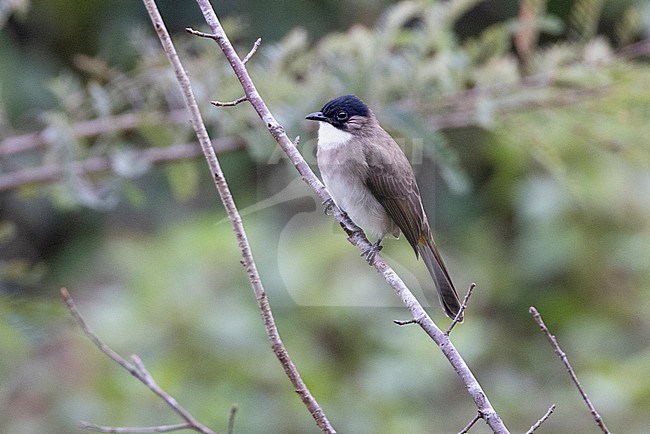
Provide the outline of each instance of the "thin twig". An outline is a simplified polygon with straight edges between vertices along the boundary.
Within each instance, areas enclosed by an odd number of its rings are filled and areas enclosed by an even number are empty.
[[[227,434],[233,434],[234,430],[234,422],[236,414],[238,410],[238,406],[237,404],[233,404],[230,410],[228,421]]]
[[[121,366],[141,382],[153,392],[160,397],[185,421],[189,428],[204,434],[215,434],[213,431],[199,422],[170,395],[161,388],[145,368],[140,359],[134,355],[132,356],[133,364],[131,364],[99,339],[96,334],[92,331],[83,318],[66,288],[61,288],[61,294],[69,311],[77,324],[96,347],[111,359]],[[104,431],[107,432],[120,432],[118,431]]]
[[[318,195],[323,203],[332,198],[287,135],[282,125],[276,120],[259,94],[246,69],[227,37],[211,5],[209,0],[196,0],[213,35],[211,39],[216,41],[236,74],[249,101],[273,137],[288,157],[303,179]],[[398,275],[383,260],[379,254],[375,258],[374,267],[384,278],[407,307],[414,319],[423,318],[417,323],[432,338],[452,365],[454,369],[461,378],[482,416],[495,433],[500,434],[509,432],[492,406],[487,396],[469,368],[448,337],[436,325]],[[365,236],[346,214],[336,208],[332,208],[333,214],[347,234],[350,242],[362,250],[367,250],[371,245]]]
[[[555,410],[556,408],[556,404],[553,404],[541,418],[533,425],[531,427],[525,434],[531,434],[541,426],[551,415]]]
[[[154,1],[155,0],[143,0],[156,31],[181,88],[185,103],[190,113],[191,122],[213,176],[215,184],[227,213],[238,242],[242,257],[241,262],[244,266],[257,301],[260,312],[272,349],[296,391],[321,430],[328,433],[336,433],[320,406],[307,387],[290,357],[281,339],[263,286],[251,250],[241,218],[216,155],[210,144],[210,140],[204,124],[188,77],[180,61],[175,48]],[[228,40],[223,32],[215,33],[213,39],[220,43]],[[245,71],[245,67],[233,49],[232,53],[236,56],[237,61]],[[251,101],[251,95],[246,92],[246,97]],[[200,4],[203,11],[205,5]]]
[[[455,326],[455,325],[462,321],[463,316],[464,312],[467,308],[468,302],[476,285],[475,283],[471,283],[458,312],[452,322],[449,326],[445,333],[448,337]]]
[[[139,375],[136,368],[114,351],[107,345],[103,343],[89,327],[78,310],[72,298],[66,288],[61,288],[60,291],[66,305],[68,309],[78,325],[95,346],[106,355],[125,369],[132,375],[139,379]]]
[[[212,39],[216,41],[218,41],[219,36],[215,35],[217,34],[213,34],[202,32],[188,27],[184,29],[186,30],[186,32],[193,35],[205,38]]]
[[[0,175],[0,192],[16,189],[25,185],[59,181],[63,180],[68,172],[77,175],[83,175],[112,170],[114,166],[114,160],[110,157],[104,157],[91,157],[84,160],[72,162],[66,165],[48,165],[24,168]],[[180,144],[164,147],[154,147],[145,149],[141,151],[133,151],[129,157],[138,164],[149,165],[154,165],[194,158],[202,155],[202,150],[193,143]],[[213,140],[213,145],[217,152],[226,152],[240,148],[244,145],[239,141],[227,138]]]
[[[560,347],[555,336],[550,333],[541,316],[533,306],[529,310],[540,329],[544,332],[554,351],[563,363],[577,388],[588,407],[596,423],[603,433],[610,434],[610,432],[606,426],[602,418],[588,397],[585,391],[581,385],[574,370],[571,365],[565,352]]]
[[[396,325],[403,326],[417,323],[418,322],[414,319],[409,319],[411,320],[393,320],[393,321]]]
[[[255,42],[249,53],[242,59],[242,63],[245,65],[252,57],[256,52],[261,44],[262,40],[261,38],[258,38]]]
[[[480,412],[477,412],[477,413],[473,419],[457,434],[467,434],[469,431],[474,425],[481,417],[481,416]]]
[[[244,96],[235,100],[226,102],[215,101],[211,101],[211,104],[218,107],[230,107],[235,106],[249,99],[245,96]]]
[[[193,428],[187,423],[171,425],[164,425],[144,427],[118,427],[102,426],[82,421],[80,424],[81,427],[91,431],[107,433],[128,433],[132,434],[149,433],[161,433],[177,431]]]

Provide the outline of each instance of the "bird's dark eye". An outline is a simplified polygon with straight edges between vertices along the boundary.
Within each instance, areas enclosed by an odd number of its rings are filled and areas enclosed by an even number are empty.
[[[348,113],[344,110],[339,110],[336,115],[337,120],[340,121],[344,121],[348,119]]]

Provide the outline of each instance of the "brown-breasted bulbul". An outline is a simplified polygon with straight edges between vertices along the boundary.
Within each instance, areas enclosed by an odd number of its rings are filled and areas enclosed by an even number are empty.
[[[318,134],[317,159],[322,178],[336,205],[369,234],[379,237],[373,247],[364,253],[369,263],[373,263],[375,255],[381,248],[381,240],[390,233],[397,238],[402,231],[417,256],[421,256],[436,286],[442,307],[449,317],[454,318],[461,309],[457,293],[434,241],[412,168],[403,151],[390,135],[380,126],[374,114],[359,98],[353,95],[345,95],[329,101],[319,112],[309,114],[306,119],[320,122]]]

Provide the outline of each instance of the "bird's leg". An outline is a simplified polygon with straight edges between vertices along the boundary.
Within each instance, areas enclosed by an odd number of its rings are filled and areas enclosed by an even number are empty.
[[[369,265],[373,265],[376,254],[380,252],[383,248],[381,245],[382,238],[379,238],[376,242],[371,244],[371,246],[367,249],[363,250],[361,254],[361,256],[365,258]]]
[[[328,199],[322,202],[323,210],[323,212],[327,215],[331,215],[335,204],[332,198],[328,198]]]

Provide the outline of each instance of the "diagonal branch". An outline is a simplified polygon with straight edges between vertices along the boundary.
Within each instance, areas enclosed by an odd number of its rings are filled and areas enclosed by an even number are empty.
[[[260,96],[245,67],[226,35],[211,5],[209,0],[197,0],[206,21],[211,30],[215,40],[226,57],[240,82],[247,98],[265,124],[268,130],[296,168],[305,182],[313,188],[323,202],[332,199],[324,186],[315,175],[298,150],[287,136],[284,129],[273,116]],[[392,288],[409,310],[412,316],[420,326],[435,342],[460,376],[483,418],[494,432],[500,434],[509,432],[492,406],[487,396],[469,368],[446,334],[437,327],[398,275],[377,255],[373,265]],[[332,211],[334,216],[348,235],[349,241],[363,250],[369,248],[370,244],[361,230],[341,211],[334,207]]]
[[[472,427],[476,424],[481,417],[481,416],[480,412],[477,412],[477,413],[474,417],[458,434],[467,434]]]
[[[191,429],[206,434],[215,434],[213,431],[199,422],[170,395],[162,389],[148,372],[137,355],[132,355],[133,364],[127,361],[99,339],[86,323],[84,319],[66,288],[61,288],[61,294],[65,302],[67,307],[77,324],[96,347],[111,359],[121,366],[163,400],[186,422],[183,427],[178,429]],[[84,423],[81,425],[96,431],[100,428],[108,428],[113,430],[104,432],[143,432],[141,431],[114,431],[118,428],[101,427],[92,424]],[[137,428],[122,428],[125,429],[139,429]]]
[[[534,307],[530,307],[529,311],[540,328],[547,338],[556,354],[565,366],[571,378],[589,409],[596,423],[603,433],[610,434],[610,432],[606,426],[602,418],[594,406],[581,385],[574,370],[571,365],[565,352],[560,348],[556,338],[549,330],[545,324],[541,316]]]
[[[252,57],[256,52],[261,44],[261,38],[258,38],[255,42],[249,53],[242,59],[242,63],[245,65]]]
[[[556,404],[553,404],[541,418],[533,425],[531,427],[525,434],[533,434],[551,415],[555,410],[556,408]]]
[[[241,218],[216,155],[210,144],[210,140],[195,99],[188,76],[183,67],[154,0],[143,0],[156,31],[181,88],[185,103],[190,113],[191,122],[214,178],[215,185],[218,191],[227,213],[238,242],[242,257],[241,262],[244,266],[257,301],[263,321],[273,352],[280,362],[293,386],[321,430],[328,433],[336,433],[320,406],[306,386],[288,353],[281,339],[263,286],[256,266]],[[242,65],[241,60],[237,56],[237,61]],[[250,101],[250,94],[246,95]]]

